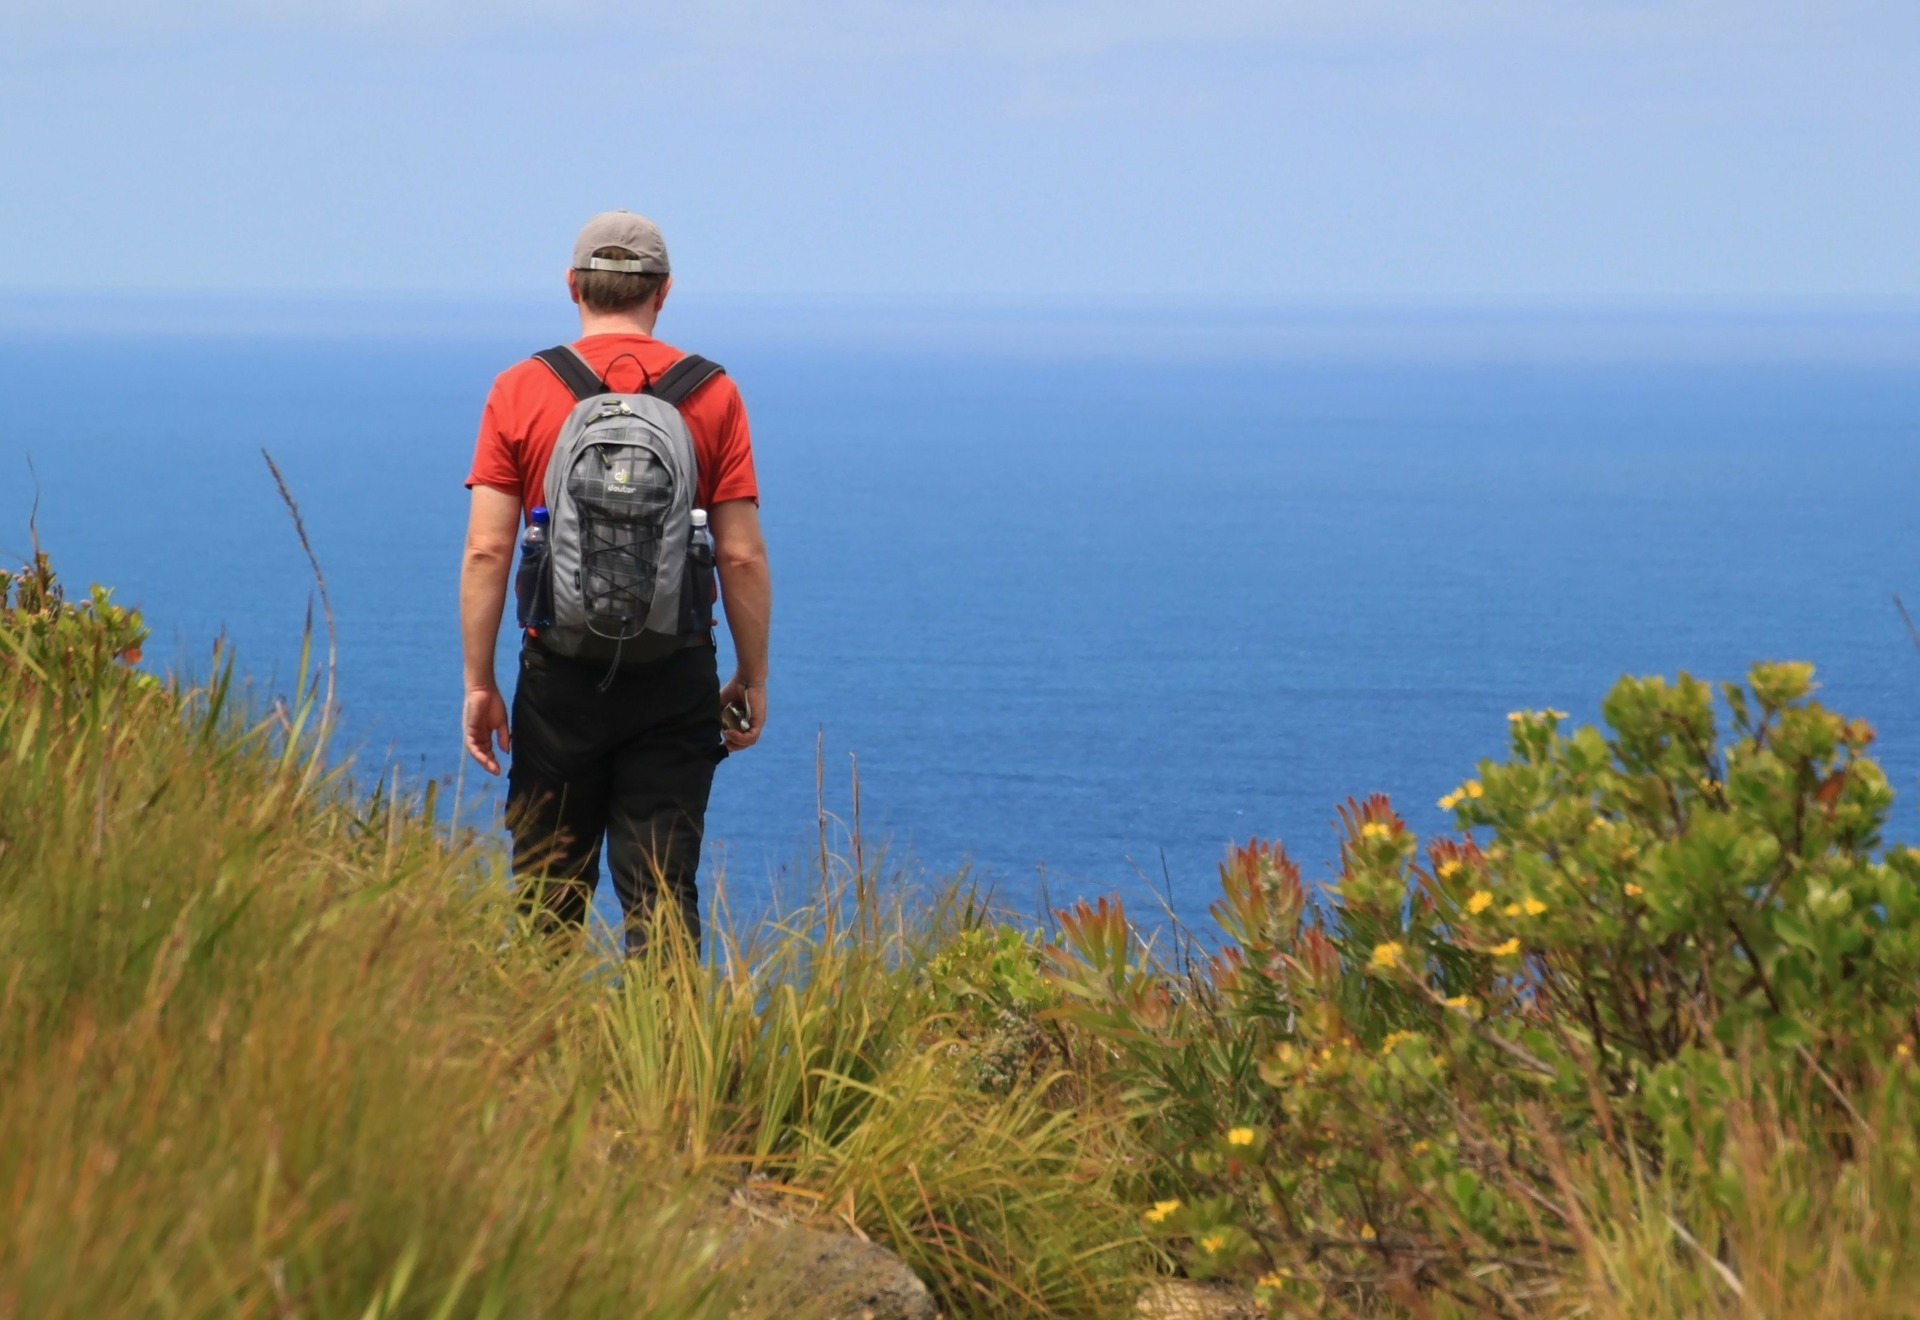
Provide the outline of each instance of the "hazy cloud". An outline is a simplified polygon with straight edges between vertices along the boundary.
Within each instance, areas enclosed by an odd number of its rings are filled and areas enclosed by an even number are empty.
[[[1148,264],[1166,294],[1304,298],[1920,294],[1920,159],[1907,148],[1920,129],[1920,4],[1897,0],[732,0],[674,5],[603,0],[209,0],[201,4],[0,0],[0,233],[0,284],[46,284],[82,268],[103,282],[383,287],[419,282],[527,287],[550,277],[556,233],[613,197],[659,211],[704,280],[737,291],[1126,293]],[[100,256],[96,229],[134,197],[149,216],[150,258]],[[302,250],[300,262],[261,268],[238,257],[265,215]],[[809,261],[793,261],[793,233],[808,234]]]

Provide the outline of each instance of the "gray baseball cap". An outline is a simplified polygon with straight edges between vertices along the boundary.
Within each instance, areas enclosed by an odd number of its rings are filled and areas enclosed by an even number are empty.
[[[575,270],[604,270],[663,275],[670,273],[667,251],[659,228],[648,218],[623,210],[612,210],[593,215],[584,225],[574,245],[572,265]],[[607,247],[617,247],[633,254],[631,259],[594,257],[594,251]]]

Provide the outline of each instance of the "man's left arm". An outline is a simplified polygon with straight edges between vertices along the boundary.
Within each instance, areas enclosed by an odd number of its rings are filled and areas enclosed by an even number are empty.
[[[722,603],[736,658],[736,673],[721,691],[723,703],[740,702],[748,710],[749,726],[745,731],[722,730],[728,749],[737,751],[753,745],[759,738],[766,719],[771,596],[770,571],[756,503],[751,499],[731,499],[717,503],[709,510]]]

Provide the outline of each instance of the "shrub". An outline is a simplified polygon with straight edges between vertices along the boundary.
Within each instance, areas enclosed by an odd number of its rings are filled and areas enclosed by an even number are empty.
[[[1102,1043],[1143,1104],[1141,1130],[1158,1152],[1161,1178],[1147,1221],[1184,1244],[1192,1272],[1257,1281],[1274,1305],[1368,1308],[1419,1295],[1476,1308],[1516,1310],[1560,1292],[1569,1259],[1592,1244],[1592,1219],[1627,1211],[1607,1169],[1659,1185],[1684,1239],[1715,1244],[1750,1184],[1728,1135],[1732,1112],[1769,1111],[1839,1162],[1862,1141],[1913,1140],[1862,1118],[1863,1097],[1909,1085],[1920,969],[1920,853],[1880,845],[1892,793],[1865,751],[1872,732],[1812,701],[1810,666],[1758,665],[1745,686],[1722,689],[1731,724],[1723,745],[1710,688],[1694,680],[1622,680],[1603,706],[1608,728],[1567,731],[1557,711],[1513,715],[1512,753],[1446,798],[1462,834],[1420,844],[1381,797],[1345,807],[1339,879],[1314,900],[1282,848],[1257,842],[1236,850],[1222,870],[1220,954],[1179,976],[1151,965],[1117,905],[1065,912],[1055,974],[1071,1020]]]
[[[1056,1005],[1057,995],[1043,973],[1043,951],[1037,935],[1005,924],[969,926],[941,945],[928,962],[922,985],[927,1014],[950,1024],[955,1037],[948,1051],[958,1063],[958,1076],[971,1087],[1002,1095],[1033,1081],[1065,1061],[1044,1029],[1043,1015]]]

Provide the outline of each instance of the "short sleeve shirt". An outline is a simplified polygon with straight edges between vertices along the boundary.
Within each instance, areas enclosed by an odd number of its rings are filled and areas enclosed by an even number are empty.
[[[576,404],[572,394],[545,364],[528,358],[498,375],[483,410],[468,486],[484,485],[518,497],[524,514],[544,502],[545,472],[563,422]],[[759,499],[747,417],[738,389],[728,376],[717,375],[698,388],[680,407],[694,444],[698,473],[697,507],[708,508],[733,499]],[[572,346],[615,392],[639,392],[649,379],[657,379],[684,355],[679,349],[643,334],[602,334],[581,338]]]

